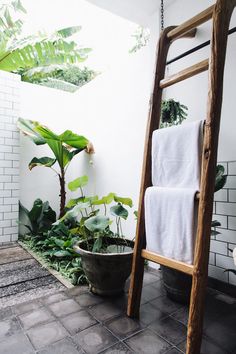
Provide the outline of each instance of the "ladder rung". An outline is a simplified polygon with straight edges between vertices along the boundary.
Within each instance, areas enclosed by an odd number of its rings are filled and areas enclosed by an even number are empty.
[[[165,257],[150,251],[143,249],[141,253],[142,258],[146,259],[165,266],[178,270],[187,274],[192,275],[193,273],[193,265],[190,265],[186,263],[172,259]]]
[[[213,13],[215,5],[212,5],[212,6],[203,11],[189,20],[185,22],[169,32],[167,35],[170,40],[172,41],[181,37],[186,33],[195,28],[206,22],[212,18]]]
[[[210,60],[206,59],[183,70],[160,81],[160,88],[165,88],[174,84],[182,81],[193,76],[205,71],[208,70],[209,65],[209,61]]]

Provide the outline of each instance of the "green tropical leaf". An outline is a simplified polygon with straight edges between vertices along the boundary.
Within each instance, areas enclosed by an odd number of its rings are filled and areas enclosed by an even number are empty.
[[[28,216],[29,214],[29,219],[30,219],[32,224],[36,222],[37,222],[37,221],[40,216],[42,212],[43,207],[43,203],[41,199],[36,199],[34,202],[32,209],[30,210]]]
[[[225,185],[227,181],[227,175],[224,175],[225,170],[224,167],[225,166],[219,165],[216,166],[216,170],[215,187],[215,192],[216,192],[223,188]]]
[[[17,126],[22,133],[28,137],[37,145],[41,145],[46,143],[45,139],[36,131],[36,127],[40,124],[38,122],[25,119],[21,118],[19,118],[17,122]]]
[[[76,178],[76,179],[68,183],[68,187],[70,191],[75,191],[79,188],[83,187],[83,186],[87,185],[88,181],[88,176],[84,175],[84,176]]]
[[[216,227],[221,226],[221,223],[219,221],[215,220],[213,220],[211,224],[211,227]]]
[[[103,197],[100,199],[93,200],[92,203],[94,205],[99,205],[106,204],[106,205],[111,203],[114,199],[115,195],[115,193],[109,193],[108,195]]]
[[[62,142],[72,147],[79,149],[85,149],[87,146],[89,142],[88,139],[87,139],[83,136],[78,135],[69,130],[66,130],[65,132],[58,136],[58,139]]]
[[[119,203],[126,205],[128,205],[130,207],[134,206],[133,205],[132,199],[130,198],[119,197],[115,195],[114,200]]]
[[[123,207],[119,202],[118,204],[111,207],[110,210],[111,214],[115,216],[120,217],[126,220],[128,216],[128,210]]]
[[[100,251],[102,247],[103,242],[101,241],[103,241],[102,237],[98,237],[95,241],[92,249],[92,252],[100,252]]]
[[[38,158],[34,157],[29,164],[29,168],[31,171],[34,167],[39,166],[49,167],[53,166],[56,162],[56,159],[50,158],[51,157],[46,157]]]
[[[80,31],[82,27],[80,26],[71,26],[73,27],[69,27],[61,29],[56,32],[56,34],[62,37],[63,38],[67,38]]]
[[[53,256],[58,257],[56,258],[70,257],[73,255],[68,251],[66,250],[58,250],[60,251],[56,251],[54,254],[53,252]]]
[[[93,232],[101,232],[105,230],[109,225],[110,221],[108,217],[102,216],[95,216],[88,218],[84,223],[85,227],[90,231]]]

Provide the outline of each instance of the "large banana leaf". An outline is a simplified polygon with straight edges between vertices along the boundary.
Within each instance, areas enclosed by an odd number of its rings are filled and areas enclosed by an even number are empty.
[[[39,123],[35,121],[28,120],[20,118],[19,118],[17,122],[17,125],[19,129],[23,134],[27,136],[37,145],[42,145],[46,143],[46,141],[35,129]]]
[[[56,163],[56,159],[50,158],[51,157],[46,157],[38,158],[34,157],[29,164],[29,168],[31,171],[34,167],[38,166],[51,167]]]
[[[33,141],[36,145],[44,144],[48,144],[61,168],[63,168],[71,161],[74,156],[86,148],[89,142],[85,137],[76,134],[69,130],[65,131],[63,134],[58,135],[53,132],[48,128],[39,124],[38,122],[34,121],[27,120],[20,118],[18,121],[18,128]],[[51,158],[44,158],[38,159],[34,158],[29,165],[30,169],[41,164],[45,166],[50,167],[55,163],[55,159]]]

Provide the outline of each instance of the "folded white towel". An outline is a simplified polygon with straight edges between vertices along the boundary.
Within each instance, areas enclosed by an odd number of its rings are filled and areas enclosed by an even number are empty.
[[[159,187],[150,187],[146,189],[145,198],[145,219],[146,231],[147,249],[164,256],[190,264],[193,264],[193,257],[195,233],[194,198],[196,190],[194,189],[167,188]]]
[[[152,143],[152,183],[154,186],[165,187],[178,187],[199,189],[200,175],[200,149],[202,142],[202,132],[203,124],[201,120],[192,122],[168,128],[160,129],[153,132]]]

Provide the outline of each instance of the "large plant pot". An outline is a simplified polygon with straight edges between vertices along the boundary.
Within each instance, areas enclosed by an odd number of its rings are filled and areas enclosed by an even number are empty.
[[[167,293],[167,295],[170,299],[183,304],[188,304],[190,299],[191,287],[192,281],[192,277],[188,275],[178,271],[165,266],[162,266],[163,281],[164,287]]]
[[[83,269],[87,277],[90,284],[90,290],[94,293],[99,295],[108,296],[114,296],[119,294],[123,292],[125,283],[131,272],[133,251],[134,242],[128,240],[113,238],[112,237],[105,239],[111,244],[127,245],[133,249],[129,252],[119,253],[96,253],[86,250],[88,244],[84,241],[80,242],[75,246],[75,251],[81,255]]]

